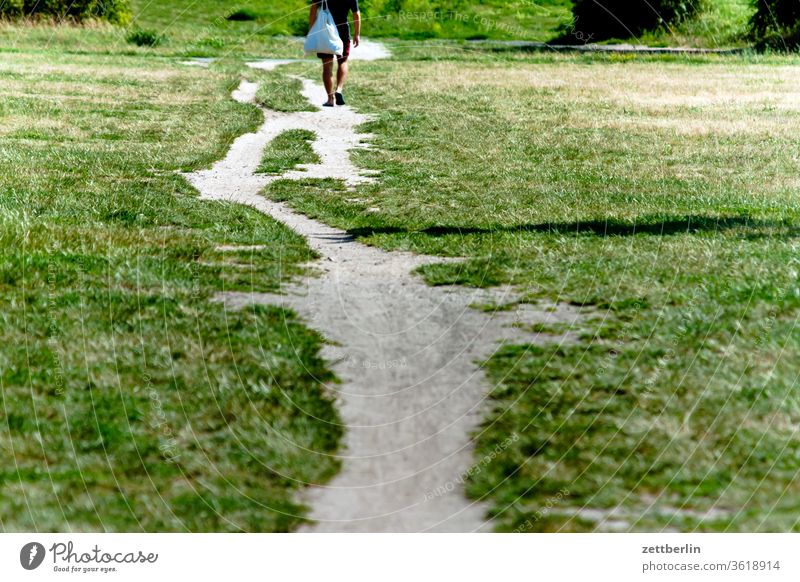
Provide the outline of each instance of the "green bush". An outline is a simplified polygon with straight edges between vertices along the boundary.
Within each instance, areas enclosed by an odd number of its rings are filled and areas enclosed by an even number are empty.
[[[219,37],[205,37],[198,40],[197,43],[198,46],[211,48],[216,49],[224,49],[226,44],[224,39]]]
[[[232,21],[256,21],[258,16],[257,13],[250,9],[245,8],[241,8],[233,11],[226,17],[227,20]]]
[[[777,49],[797,49],[800,45],[800,2],[796,0],[754,0],[755,12],[750,20],[751,35],[759,47],[763,48],[767,47]]]
[[[635,37],[646,31],[655,29],[661,26],[674,24],[695,15],[701,8],[703,0],[575,0],[573,7],[573,20],[562,40],[568,40],[568,36],[578,40],[604,40],[612,38],[626,38]]]
[[[140,46],[154,47],[160,45],[163,40],[162,36],[154,31],[150,30],[134,29],[126,37],[127,42]]]
[[[0,16],[8,18],[33,17],[51,17],[60,20],[70,19],[76,21],[81,21],[91,19],[104,19],[116,24],[126,24],[131,21],[132,15],[129,0],[0,0]]]
[[[24,15],[24,0],[0,0],[0,16],[8,18],[17,18]]]
[[[296,36],[307,36],[309,29],[309,19],[307,13],[300,13],[291,18],[288,24],[288,28],[287,32],[291,35]]]
[[[754,0],[755,12],[751,20],[751,25],[754,30],[761,33],[765,33],[770,30],[792,28],[797,26],[800,21],[800,2],[797,0]]]
[[[97,17],[105,19],[115,24],[128,24],[132,19],[133,14],[130,5],[129,0],[96,0],[95,5],[95,13]]]

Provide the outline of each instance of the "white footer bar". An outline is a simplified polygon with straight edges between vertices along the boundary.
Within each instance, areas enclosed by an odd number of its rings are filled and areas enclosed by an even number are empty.
[[[169,580],[245,580],[381,582],[386,581],[421,582],[437,581],[556,580],[626,581],[631,580],[794,580],[800,580],[800,536],[786,534],[520,534],[516,535],[336,534],[325,535],[215,534],[0,534],[0,580]]]

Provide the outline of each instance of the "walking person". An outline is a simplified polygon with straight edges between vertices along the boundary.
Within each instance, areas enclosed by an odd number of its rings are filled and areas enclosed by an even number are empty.
[[[348,59],[351,47],[358,47],[360,40],[361,19],[357,0],[312,0],[310,15],[310,27],[314,25],[320,7],[325,5],[331,13],[336,24],[339,35],[343,43],[343,52],[342,56],[336,56],[338,64],[335,87],[333,77],[333,61],[334,55],[320,53],[316,54],[322,60],[323,70],[323,83],[329,99],[322,106],[345,105],[343,91],[348,71]],[[353,34],[351,39],[348,17],[351,12],[353,16]]]

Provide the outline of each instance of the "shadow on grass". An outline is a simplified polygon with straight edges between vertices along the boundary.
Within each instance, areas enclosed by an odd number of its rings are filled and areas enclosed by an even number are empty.
[[[538,233],[593,235],[601,237],[614,236],[652,235],[662,236],[688,233],[715,232],[730,232],[737,233],[746,238],[793,237],[800,235],[800,224],[785,220],[761,220],[745,216],[721,217],[697,216],[669,217],[646,216],[634,221],[612,219],[513,225],[495,225],[482,227],[432,226],[416,230],[395,226],[361,227],[348,230],[349,234],[355,237],[361,237],[379,234],[417,233],[432,236],[533,232]]]

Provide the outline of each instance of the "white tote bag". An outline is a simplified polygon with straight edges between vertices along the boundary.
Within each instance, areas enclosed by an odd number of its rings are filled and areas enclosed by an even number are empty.
[[[327,2],[323,1],[321,6],[318,11],[316,19],[305,40],[304,49],[307,56],[318,53],[341,56],[344,50],[343,43],[340,37],[332,15],[328,8]]]

